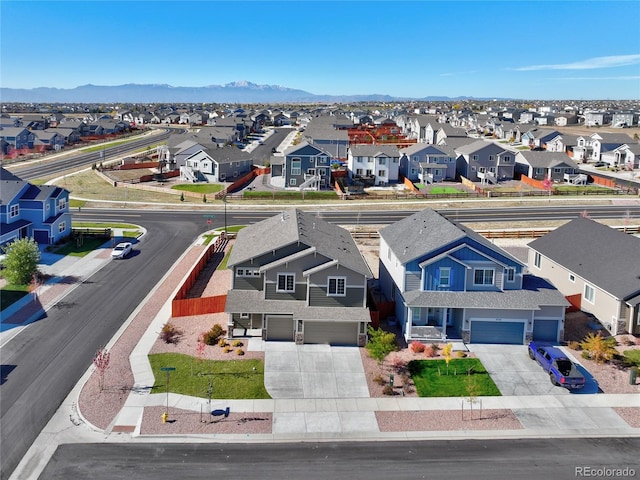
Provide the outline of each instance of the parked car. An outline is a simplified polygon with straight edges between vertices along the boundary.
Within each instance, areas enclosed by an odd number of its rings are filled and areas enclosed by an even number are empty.
[[[594,167],[604,167],[608,166],[607,162],[599,161],[595,163],[594,162]]]
[[[132,251],[132,243],[128,242],[124,242],[117,244],[110,254],[113,259],[123,259],[129,255]]]
[[[585,383],[585,378],[575,365],[559,348],[534,342],[530,342],[528,348],[529,357],[536,360],[548,374],[552,384],[570,389],[580,389],[584,387]]]

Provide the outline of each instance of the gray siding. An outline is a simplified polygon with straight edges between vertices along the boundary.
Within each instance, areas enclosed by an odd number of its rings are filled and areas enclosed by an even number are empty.
[[[267,283],[266,286],[265,299],[270,300],[306,300],[306,293],[307,289],[305,283],[295,283],[295,292],[291,293],[276,292],[276,283]]]
[[[346,287],[346,296],[327,296],[327,287],[309,287],[309,306],[336,307],[362,307],[364,304],[364,288]]]
[[[405,291],[420,290],[420,286],[421,274],[419,273],[411,273],[407,272],[405,276]]]
[[[259,277],[234,277],[234,281],[233,288],[240,290],[256,290],[261,291],[263,288],[263,280],[261,276]]]

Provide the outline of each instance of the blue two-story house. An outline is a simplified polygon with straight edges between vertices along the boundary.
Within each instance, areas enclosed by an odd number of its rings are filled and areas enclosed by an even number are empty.
[[[380,230],[380,268],[379,279],[381,292],[389,299],[395,302],[395,314],[406,340],[437,341],[454,338],[473,343],[521,344],[531,339],[557,341],[563,337],[565,307],[569,305],[564,296],[545,280],[524,273],[525,265],[516,258],[465,226],[454,223],[431,209],[425,209]]]
[[[21,179],[3,168],[0,168],[0,245],[4,245],[14,240],[29,237],[33,238],[40,244],[53,244],[71,235],[72,217],[69,211],[69,191],[53,185],[33,185]]]
[[[284,151],[285,158],[284,169],[282,173],[285,178],[285,187],[303,190],[318,190],[330,188],[330,164],[331,157],[329,153],[317,147],[306,142],[303,142]]]

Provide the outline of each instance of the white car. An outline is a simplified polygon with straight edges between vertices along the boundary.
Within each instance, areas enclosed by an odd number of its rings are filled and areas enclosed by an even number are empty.
[[[127,256],[132,252],[132,243],[128,242],[124,242],[117,244],[111,253],[111,257],[114,259],[123,259]]]

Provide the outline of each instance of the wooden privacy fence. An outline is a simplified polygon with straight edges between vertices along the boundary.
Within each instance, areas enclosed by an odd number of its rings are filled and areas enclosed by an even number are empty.
[[[566,308],[566,312],[573,312],[580,311],[581,309],[581,299],[582,295],[579,293],[580,294],[570,295],[565,297],[567,301],[571,304],[570,306]]]
[[[195,265],[183,283],[172,301],[172,317],[176,317],[196,315],[211,313],[219,313],[224,312],[226,301],[226,295],[221,295],[209,297],[188,298],[189,292],[213,255],[217,253],[224,253],[224,249],[227,243],[227,239],[224,235],[220,235],[215,242],[211,244]]]

